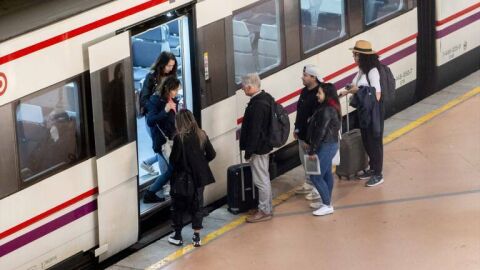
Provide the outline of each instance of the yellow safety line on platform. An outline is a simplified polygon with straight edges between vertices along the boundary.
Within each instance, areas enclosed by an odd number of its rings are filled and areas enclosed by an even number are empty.
[[[241,214],[239,218],[236,219],[222,227],[210,233],[202,238],[202,246],[231,230],[246,222],[246,214]],[[196,248],[191,244],[190,244],[172,253],[163,259],[156,263],[146,268],[148,270],[153,270],[158,269],[190,252]],[[276,206],[286,201],[290,198],[295,194],[295,188],[289,191],[276,197],[272,202],[273,205]]]
[[[448,110],[462,102],[480,93],[480,87],[476,87],[463,95],[454,99],[441,107],[430,112],[399,129],[384,137],[383,142],[386,144],[396,139],[431,119],[439,114]],[[204,245],[231,230],[245,223],[247,214],[242,214],[240,217],[220,228],[206,235],[202,240],[202,244]],[[152,270],[159,269],[167,264],[176,260],[195,249],[192,244],[190,244],[172,253],[158,262],[146,268],[148,270]],[[273,200],[273,205],[276,206],[292,197],[295,193],[295,189],[292,190],[280,195]]]
[[[439,108],[436,109],[430,112],[411,122],[405,126],[393,132],[387,136],[383,137],[383,143],[386,144],[398,138],[406,133],[423,124],[429,120],[442,113],[448,110],[462,102],[480,93],[480,87],[476,87],[463,95],[456,98]]]

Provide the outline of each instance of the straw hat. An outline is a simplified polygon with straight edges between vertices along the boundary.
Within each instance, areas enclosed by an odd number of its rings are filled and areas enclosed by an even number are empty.
[[[349,48],[354,52],[364,54],[376,54],[376,53],[372,48],[372,46],[370,42],[365,40],[358,40],[355,44],[354,48]]]

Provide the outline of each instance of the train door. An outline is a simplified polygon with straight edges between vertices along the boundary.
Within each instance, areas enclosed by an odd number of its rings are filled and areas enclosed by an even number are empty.
[[[98,225],[99,247],[95,252],[101,261],[122,250],[136,242],[138,237],[138,228],[137,177],[138,173],[135,134],[135,110],[132,88],[130,49],[130,33],[127,31],[98,43],[88,48],[89,64],[92,94],[92,103],[94,122],[94,131],[96,155],[96,164],[99,194],[97,199],[98,205]]]
[[[175,75],[180,80],[181,84],[177,97],[180,108],[193,109],[191,58],[190,47],[190,28],[189,17],[185,15],[174,17],[177,12],[170,12],[159,21],[148,23],[132,29],[131,44],[132,52],[133,80],[135,95],[137,102],[137,111],[140,112],[140,93],[143,87],[147,87],[146,76],[153,71],[152,67],[162,52],[168,52],[170,56],[175,58],[177,63]],[[152,149],[151,128],[160,128],[156,126],[152,127],[147,126],[146,116],[138,112],[137,117],[138,163],[139,171],[139,196],[140,214],[143,219],[170,205],[168,184],[162,188],[156,181],[167,169],[166,159],[156,154]],[[146,192],[150,193],[149,200],[144,199]],[[159,198],[164,201],[155,200]]]

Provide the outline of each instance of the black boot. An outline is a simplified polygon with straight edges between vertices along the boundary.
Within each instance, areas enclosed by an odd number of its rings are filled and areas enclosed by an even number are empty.
[[[148,190],[147,190],[144,195],[143,202],[146,203],[157,203],[165,201],[165,198],[159,197],[153,192]]]
[[[192,238],[192,242],[194,247],[200,247],[201,245],[201,241],[199,233],[194,233],[193,237]]]

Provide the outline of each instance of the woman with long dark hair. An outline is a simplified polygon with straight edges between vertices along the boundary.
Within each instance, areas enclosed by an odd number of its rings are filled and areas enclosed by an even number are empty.
[[[381,95],[380,74],[378,69],[380,65],[379,57],[373,49],[370,42],[363,40],[359,40],[352,49],[354,60],[358,66],[359,70],[352,82],[353,83],[340,93],[343,95],[349,94],[356,94],[361,86],[375,88],[376,100],[380,108],[379,117],[372,117],[372,122],[378,120],[379,132],[375,132],[373,124],[366,128],[360,128],[363,144],[369,158],[369,170],[365,173],[359,176],[360,179],[368,180],[365,185],[371,187],[378,185],[384,182],[383,175],[383,138],[384,112],[383,103],[381,99]]]
[[[151,130],[153,151],[156,153],[156,157],[160,167],[165,167],[161,175],[158,176],[154,182],[145,193],[144,198],[145,203],[163,202],[165,199],[156,195],[157,192],[160,191],[167,182],[171,175],[172,169],[166,160],[169,158],[171,142],[175,133],[175,116],[178,108],[178,102],[175,98],[180,87],[180,82],[175,76],[170,76],[165,79],[162,84],[157,87],[155,94],[153,94],[147,104],[148,112],[146,117],[147,121],[147,124]]]
[[[203,227],[202,224],[203,216],[202,205],[204,186],[216,182],[212,173],[209,167],[208,163],[215,158],[216,153],[207,135],[198,125],[192,113],[189,110],[183,109],[176,115],[176,133],[170,158],[170,163],[173,168],[173,173],[171,179],[172,215],[173,228],[176,232],[168,238],[168,242],[174,245],[182,245],[183,241],[181,233],[183,226],[183,216],[185,212],[190,212],[192,219],[192,227],[194,234],[192,238],[193,244],[196,248],[201,245],[200,236],[200,231]],[[175,186],[179,173],[185,173],[189,175],[193,181],[193,194],[189,196],[180,195],[175,193]]]
[[[144,80],[141,92],[140,93],[140,115],[146,116],[148,112],[148,108],[147,104],[150,98],[154,93],[157,88],[161,85],[165,78],[172,76],[176,77],[177,71],[177,61],[175,56],[173,53],[164,51],[158,56],[156,60],[152,65]],[[144,160],[139,166],[146,171],[151,174],[157,174],[155,170],[152,165],[157,162],[157,158],[154,156]],[[165,173],[166,169],[159,166],[162,173]],[[151,131],[147,126],[147,133],[151,136]]]
[[[322,83],[319,88],[317,94],[318,105],[313,115],[309,121],[306,140],[308,152],[310,159],[314,160],[318,158],[320,165],[320,175],[311,175],[311,180],[320,194],[321,198],[321,202],[311,204],[311,207],[318,210],[313,211],[313,215],[317,216],[321,216],[333,213],[334,209],[331,202],[334,180],[332,172],[332,160],[336,153],[339,147],[339,132],[341,121],[341,110],[339,100],[335,86],[330,83]]]

